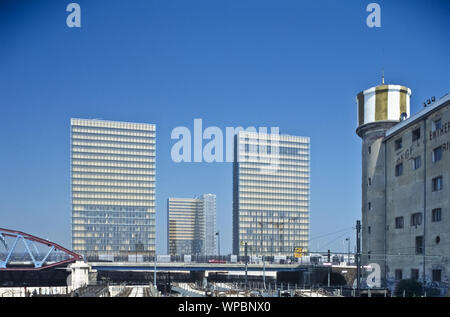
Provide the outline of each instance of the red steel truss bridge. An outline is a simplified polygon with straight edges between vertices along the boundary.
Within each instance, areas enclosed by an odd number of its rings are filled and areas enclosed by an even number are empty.
[[[55,243],[20,231],[0,228],[0,271],[38,271],[74,262],[78,260],[82,260],[81,256]]]

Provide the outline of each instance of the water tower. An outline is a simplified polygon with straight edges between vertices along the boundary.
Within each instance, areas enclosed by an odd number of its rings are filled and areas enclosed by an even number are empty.
[[[385,182],[385,150],[383,140],[387,130],[410,116],[410,102],[411,90],[405,86],[384,84],[384,75],[381,85],[367,89],[359,93],[356,98],[358,110],[358,126],[356,133],[363,139],[362,150],[362,256],[361,262],[363,266],[369,263],[376,263],[380,265],[382,283],[385,282],[386,264],[385,254],[386,246],[386,235]]]

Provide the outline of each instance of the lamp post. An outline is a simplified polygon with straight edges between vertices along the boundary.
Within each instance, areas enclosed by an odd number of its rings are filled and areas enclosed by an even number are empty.
[[[348,253],[347,264],[349,267],[351,263],[350,260],[350,237],[348,237],[344,240],[348,242]]]
[[[219,260],[220,258],[220,232],[218,232],[220,231],[216,232],[216,234],[218,237],[218,250]]]

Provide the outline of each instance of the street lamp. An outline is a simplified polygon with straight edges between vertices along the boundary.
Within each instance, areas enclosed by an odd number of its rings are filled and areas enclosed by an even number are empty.
[[[216,234],[218,237],[218,250],[219,260],[220,258],[220,232],[218,232],[220,231],[216,232]]]
[[[351,266],[349,265],[351,264],[350,261],[350,237],[349,237],[344,240],[348,242],[348,252],[347,265]]]

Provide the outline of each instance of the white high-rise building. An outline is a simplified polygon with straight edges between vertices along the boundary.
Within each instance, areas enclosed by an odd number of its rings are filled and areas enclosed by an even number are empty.
[[[145,255],[154,254],[155,250],[155,167],[156,127],[152,124],[119,122],[99,120],[81,119],[71,119],[71,171],[72,215],[72,244],[73,250],[88,257],[106,255]]]
[[[310,147],[310,141],[308,137],[260,133],[241,131],[235,137],[235,160],[233,170],[233,254],[244,255],[244,247],[246,243],[249,256],[288,256],[293,257],[295,248],[302,248],[305,253],[308,248],[309,231]]]
[[[216,225],[216,195],[212,194],[206,194],[202,196],[204,213],[205,215],[205,255],[217,255],[217,238],[216,234],[217,230]]]

